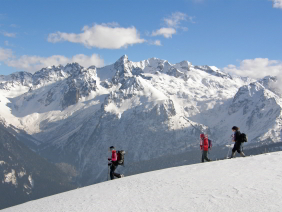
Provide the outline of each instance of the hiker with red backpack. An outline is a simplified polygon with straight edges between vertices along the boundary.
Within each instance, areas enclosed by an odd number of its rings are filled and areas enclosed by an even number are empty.
[[[211,140],[209,140],[207,135],[204,134],[200,134],[200,148],[202,151],[202,162],[205,162],[205,160],[209,162],[212,160],[208,158],[208,152],[211,147],[212,147],[212,143]]]
[[[245,134],[240,132],[240,131],[239,127],[235,126],[233,126],[232,129],[233,133],[234,131],[233,142],[235,142],[234,146],[232,150],[232,153],[230,158],[233,158],[235,156],[236,152],[236,151],[243,157],[245,157],[245,155],[242,150],[242,144],[243,142],[247,142],[247,138]]]
[[[108,158],[109,163],[108,164],[109,168],[110,166],[110,177],[112,181],[115,177],[120,178],[124,177],[124,175],[116,173],[115,172],[115,171],[118,166],[119,165],[123,165],[124,161],[124,156],[125,152],[122,150],[117,152],[114,146],[111,146],[109,149],[112,155],[111,158]]]

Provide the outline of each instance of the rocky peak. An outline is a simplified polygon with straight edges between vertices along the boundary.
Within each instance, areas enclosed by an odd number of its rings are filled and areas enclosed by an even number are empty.
[[[238,91],[233,99],[232,105],[229,108],[229,113],[230,115],[238,111],[242,108],[243,108],[243,116],[254,108],[258,107],[259,105],[263,105],[262,108],[264,108],[264,106],[270,103],[265,104],[270,100],[276,102],[275,94],[271,92],[258,82],[253,82],[255,83],[251,83],[248,85],[242,86]]]
[[[80,71],[84,69],[84,68],[77,63],[76,62],[74,63],[69,63],[65,66],[63,70],[69,74],[72,75],[77,75]]]
[[[116,84],[124,80],[125,78],[132,77],[132,69],[134,69],[133,63],[129,61],[127,55],[123,55],[121,58],[114,63],[114,68],[116,71],[115,75],[112,80],[114,84]]]
[[[116,62],[117,63],[121,63],[125,64],[125,63],[129,62],[128,56],[127,55],[123,55],[123,56],[119,58]]]
[[[266,88],[274,93],[279,96],[282,97],[282,92],[281,87],[279,83],[279,81],[277,77],[269,76],[267,76],[262,79],[258,81],[261,84]]]
[[[182,68],[181,69],[189,71],[191,66],[192,66],[192,63],[187,61],[183,61],[174,65],[178,68]]]
[[[0,89],[9,90],[13,87],[20,86],[31,86],[32,82],[32,74],[27,72],[18,72],[11,74],[7,76],[0,76]]]

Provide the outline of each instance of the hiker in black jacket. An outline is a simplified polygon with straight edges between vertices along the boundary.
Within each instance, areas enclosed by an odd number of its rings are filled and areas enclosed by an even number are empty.
[[[242,149],[242,143],[240,138],[241,132],[238,130],[240,130],[237,126],[233,126],[232,129],[233,133],[234,131],[234,136],[232,141],[235,142],[234,146],[232,150],[231,158],[233,158],[235,156],[236,152],[236,151],[243,157],[245,157],[245,154],[243,153],[241,147]]]

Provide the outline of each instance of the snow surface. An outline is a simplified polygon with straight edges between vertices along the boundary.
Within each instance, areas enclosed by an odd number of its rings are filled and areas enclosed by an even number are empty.
[[[66,211],[71,212],[104,211],[132,211],[136,212],[141,211],[214,211],[218,212],[222,211],[227,212],[238,211],[243,212],[281,211],[282,201],[282,172],[281,168],[282,152],[276,152],[257,156],[212,162],[208,163],[177,167],[155,171],[93,185],[72,191],[30,202],[3,210],[3,212],[42,212],[46,211],[59,212]]]

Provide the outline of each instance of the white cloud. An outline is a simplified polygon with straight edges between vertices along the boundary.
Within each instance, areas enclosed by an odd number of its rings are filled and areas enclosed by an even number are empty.
[[[171,38],[173,34],[176,34],[176,30],[173,28],[162,28],[158,30],[152,32],[152,36],[157,36],[161,35],[165,37],[166,38]]]
[[[181,22],[182,21],[183,21],[187,20],[187,16],[188,18],[187,14],[186,14],[179,12],[174,12],[176,13],[172,13],[172,15],[168,18],[164,18],[164,21],[167,26],[170,27],[178,28]]]
[[[161,41],[159,40],[155,40],[154,43],[154,45],[161,46]]]
[[[282,0],[272,0],[273,4],[273,8],[278,8],[282,9]]]
[[[240,62],[240,66],[238,67],[234,65],[229,65],[222,69],[226,72],[235,74],[241,76],[247,76],[258,79],[258,78],[262,78],[268,75],[274,76],[278,76],[282,74],[282,61],[276,60],[270,60],[267,58],[256,58],[254,59],[247,59]]]
[[[164,18],[164,20],[165,24],[169,27],[178,28],[180,27],[182,21],[189,21],[193,23],[195,23],[194,21],[194,17],[188,16],[187,14],[179,12],[174,12],[176,13],[172,13],[172,15],[167,18]]]
[[[0,47],[0,61],[3,61],[13,57],[13,53],[11,49],[5,49]]]
[[[116,49],[125,48],[130,45],[146,42],[145,40],[140,38],[140,34],[138,32],[135,27],[123,28],[119,27],[117,23],[112,23],[108,24],[102,24],[100,25],[96,24],[92,27],[84,26],[81,34],[69,33],[59,32],[53,33],[48,35],[48,41],[54,43],[62,41],[66,41],[76,43],[80,43],[89,48],[96,47],[102,49]]]
[[[193,21],[194,17],[191,17],[184,13],[179,12],[175,12],[167,18],[163,18],[164,24],[167,26],[152,32],[152,36],[156,36],[161,35],[165,37],[166,38],[171,38],[173,34],[176,34],[177,30],[180,29],[184,31],[188,31],[188,28],[186,27],[181,26],[181,22],[184,21],[189,21],[193,23],[196,23]]]
[[[0,31],[0,35],[1,34],[7,37],[16,37],[16,33],[11,33],[4,31]]]
[[[238,67],[234,65],[230,65],[222,69],[224,70],[224,71],[229,73],[233,73],[240,76],[248,76],[256,79],[260,79],[266,76],[275,76],[277,77],[277,81],[272,83],[270,86],[271,88],[282,95],[282,61],[276,60],[270,60],[267,58],[254,58],[256,59],[252,59],[244,60],[240,62],[240,66]]]
[[[88,68],[90,66],[94,65],[98,67],[104,66],[104,61],[100,56],[96,54],[91,54],[93,55],[89,56],[83,54],[79,54],[74,56],[70,58],[60,55],[55,55],[48,57],[32,56],[24,55],[18,58],[16,58],[13,54],[12,50],[0,48],[0,61],[3,61],[7,66],[17,68],[15,69],[24,70],[33,73],[41,69],[42,68],[54,65],[65,65],[68,63],[76,62],[83,66],[84,67]]]
[[[104,60],[97,54],[93,54],[90,56],[88,56],[83,54],[80,54],[76,55],[71,58],[71,62],[76,62],[83,66],[87,68],[90,66],[94,65],[98,67],[100,67],[104,66]]]
[[[68,63],[76,62],[85,67],[88,67],[92,65],[99,67],[104,65],[104,61],[98,55],[94,54],[90,56],[82,55],[84,54],[80,54],[72,57],[73,58],[68,58],[64,56],[60,55],[54,55],[49,57],[29,56],[25,55],[20,57],[21,58],[5,61],[5,64],[11,67],[17,68],[18,69],[27,71],[33,73],[41,69],[42,68],[53,65],[65,65]]]
[[[154,41],[149,41],[147,42],[151,45],[162,46],[161,41],[160,40],[156,40]]]

